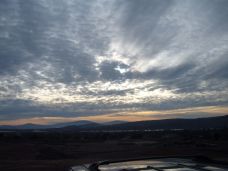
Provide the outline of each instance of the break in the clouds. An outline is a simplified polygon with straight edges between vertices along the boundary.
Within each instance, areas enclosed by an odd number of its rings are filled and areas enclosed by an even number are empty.
[[[172,0],[168,1],[154,0],[99,0],[95,1],[73,0],[32,0],[28,1],[10,0],[0,0],[0,120],[9,120],[39,117],[79,117],[105,115],[126,111],[133,112],[160,110],[171,110],[210,106],[227,106],[228,101],[228,0]]]

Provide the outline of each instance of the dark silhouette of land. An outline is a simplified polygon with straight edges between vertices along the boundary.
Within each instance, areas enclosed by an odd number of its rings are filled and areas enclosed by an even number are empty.
[[[194,130],[205,129],[221,129],[228,128],[228,115],[224,116],[221,116],[205,118],[187,119],[173,119],[157,120],[141,121],[133,122],[129,122],[111,125],[102,125],[94,123],[86,125],[79,126],[75,125],[68,126],[58,129],[61,130],[70,131],[72,130],[77,131],[75,130],[86,131],[95,131],[93,130],[102,131],[116,131],[120,130],[124,131],[131,130],[156,130],[163,129],[161,130],[180,129]]]
[[[73,125],[60,128],[38,129],[2,129],[0,132],[0,170],[9,171],[66,171],[71,166],[79,164],[95,162],[99,160],[120,159],[170,155],[196,155],[200,154],[215,159],[228,161],[228,139],[227,116],[219,117],[186,120],[184,119],[176,119],[156,121],[147,121],[109,125],[102,125],[95,123],[91,123],[79,125]]]
[[[228,128],[228,115],[224,116],[221,116],[205,118],[187,119],[173,119],[155,120],[141,121],[133,122],[119,121],[115,121],[103,123],[98,123],[90,121],[85,120],[72,122],[61,123],[50,125],[45,125],[27,124],[15,126],[3,125],[5,126],[0,126],[0,130],[24,130],[28,129],[35,130],[40,129],[49,131],[53,130],[58,131],[105,131],[128,130],[144,130],[148,129],[150,130],[161,129],[165,130],[174,129],[188,129],[192,130],[205,129],[221,129]]]

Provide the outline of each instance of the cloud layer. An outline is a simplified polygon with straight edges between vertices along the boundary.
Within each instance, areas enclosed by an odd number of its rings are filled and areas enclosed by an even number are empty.
[[[85,1],[81,0],[74,1],[48,0],[32,1],[1,0],[0,6],[0,120],[8,120],[38,117],[74,117],[93,116],[124,111],[133,112],[137,111],[178,109],[205,106],[228,106],[228,27],[228,2],[224,0],[173,0],[169,1],[151,0],[110,0]]]

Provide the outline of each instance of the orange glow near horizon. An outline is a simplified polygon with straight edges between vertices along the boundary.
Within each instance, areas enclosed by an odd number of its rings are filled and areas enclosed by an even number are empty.
[[[40,117],[26,118],[18,119],[14,120],[0,121],[0,125],[19,125],[28,123],[37,124],[49,124],[65,122],[70,122],[82,120],[88,120],[98,122],[106,122],[115,120],[134,121],[151,120],[155,120],[173,118],[179,118],[184,117],[187,115],[194,117],[201,117],[200,115],[200,114],[206,114],[207,115],[202,115],[202,117],[218,116],[220,116],[228,114],[228,107],[224,106],[208,106],[206,107],[197,107],[193,108],[177,109],[170,110],[154,111],[132,111],[118,112],[110,114],[106,114],[94,116],[74,117]],[[194,116],[194,114],[198,113],[199,115]]]

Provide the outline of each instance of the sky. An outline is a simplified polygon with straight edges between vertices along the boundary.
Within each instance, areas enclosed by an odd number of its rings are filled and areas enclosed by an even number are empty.
[[[222,0],[87,0],[30,0],[26,1],[16,0],[0,0],[0,124],[19,124],[30,123],[47,124],[80,120],[87,120],[100,121],[123,120],[132,121],[171,118],[192,118],[224,115],[228,114],[228,0]]]

